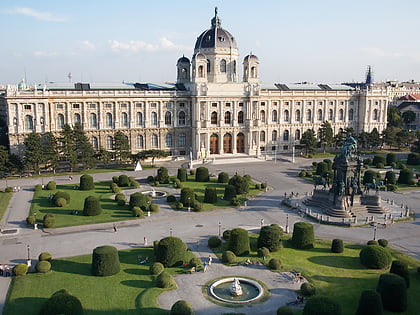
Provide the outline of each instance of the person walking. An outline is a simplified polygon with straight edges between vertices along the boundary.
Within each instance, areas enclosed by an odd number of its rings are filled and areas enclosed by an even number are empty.
[[[210,254],[208,260],[208,265],[210,266],[212,262],[212,258]]]
[[[3,276],[4,274],[3,266],[4,265],[0,264],[0,276]]]
[[[5,264],[4,270],[5,268],[5,275],[6,277],[10,276],[10,269],[7,264],[6,266]]]
[[[207,268],[207,264],[205,261],[203,264],[203,272],[206,272]]]
[[[147,239],[148,238],[144,237],[144,246],[147,246]]]
[[[117,232],[117,225],[114,223],[113,225],[114,233]]]

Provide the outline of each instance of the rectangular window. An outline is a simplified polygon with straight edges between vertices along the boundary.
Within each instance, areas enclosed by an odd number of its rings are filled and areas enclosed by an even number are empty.
[[[167,102],[166,104],[166,108],[171,108],[172,106],[172,102]]]
[[[286,100],[285,105],[289,105],[289,102],[287,101]]]
[[[344,105],[344,101],[341,101],[340,104],[343,105]]]
[[[231,103],[226,103],[225,106],[227,107],[231,107]]]
[[[56,108],[59,109],[63,109],[64,105],[60,103],[58,104],[56,104]]]
[[[179,103],[179,107],[185,107],[185,103],[184,102],[180,102],[182,103]]]
[[[80,108],[80,104],[76,103],[74,104],[73,105],[74,110],[75,109],[79,109]]]
[[[261,102],[261,106],[265,106],[265,102]]]
[[[354,101],[350,101],[350,105],[354,105]]]
[[[307,102],[308,105],[312,105],[312,102],[310,101]]]
[[[296,105],[301,105],[301,103],[302,102],[298,101],[297,100]]]
[[[212,107],[217,107],[217,103],[212,103]]]
[[[183,156],[186,155],[186,151],[180,151],[180,153],[179,154]]]
[[[278,103],[277,102],[273,102],[273,106],[277,106]]]
[[[286,144],[284,147],[283,145],[283,150],[288,150],[289,148],[288,144],[287,146]]]
[[[122,108],[127,108],[127,103],[121,103],[120,106]]]
[[[29,104],[25,104],[24,107],[25,110],[31,110],[31,105]]]
[[[142,107],[142,103],[140,102],[138,102],[134,105],[137,107]]]
[[[334,105],[334,102],[332,101],[330,101],[330,105]]]
[[[276,149],[276,146],[272,146],[271,149],[273,151],[277,150]]]
[[[154,103],[150,103],[150,107],[155,108],[157,107],[157,103],[153,102]]]
[[[89,106],[90,109],[95,109],[96,108],[96,104],[94,103],[90,103]]]
[[[323,102],[321,101],[319,101],[319,105],[323,105]]]
[[[112,107],[112,103],[106,103],[105,106],[107,108],[111,108]]]
[[[240,102],[239,105],[239,107],[243,107],[244,106],[243,102]]]

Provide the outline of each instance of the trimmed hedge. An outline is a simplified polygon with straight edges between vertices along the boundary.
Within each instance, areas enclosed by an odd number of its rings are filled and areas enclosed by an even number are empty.
[[[156,251],[155,256],[157,261],[161,263],[166,267],[171,267],[181,265],[184,261],[187,249],[187,245],[180,239],[176,237],[168,237],[161,239],[158,243],[156,247]]]
[[[117,184],[118,184],[119,187],[128,187],[130,183],[128,176],[124,174],[120,174],[122,175],[119,175]]]
[[[186,188],[182,188],[181,191],[180,202],[187,206],[189,205],[192,207],[195,199],[195,195],[194,190],[193,188],[185,187]]]
[[[45,260],[46,261],[38,261],[35,268],[38,273],[46,273],[50,271],[51,269],[51,264],[50,262]]]
[[[57,315],[62,314],[69,315],[67,314],[75,315],[79,315],[83,314],[83,308],[81,303],[79,299],[66,291],[66,290],[62,289],[62,290],[55,292],[43,305],[40,311],[39,315]]]
[[[227,250],[222,253],[222,262],[230,264],[236,261],[236,255],[231,251]]]
[[[157,174],[155,178],[155,181],[160,183],[163,184],[168,184],[169,182],[169,180],[168,169],[164,167],[160,167],[157,171]]]
[[[188,179],[187,173],[187,169],[183,168],[179,168],[177,172],[177,179],[181,182],[186,182]]]
[[[113,193],[117,194],[120,193],[121,190],[116,183],[111,183],[110,185],[110,189],[111,189]]]
[[[99,200],[98,197],[94,196],[89,196],[85,198],[83,211],[83,215],[86,216],[94,216],[99,215],[102,211],[101,205]]]
[[[43,252],[39,255],[38,260],[41,261],[47,261],[51,262],[52,260],[52,255],[48,252]]]
[[[420,154],[418,153],[412,152],[408,154],[407,160],[407,164],[410,165],[416,165],[420,164]]]
[[[271,260],[270,258],[269,264],[269,268],[272,270],[277,270],[281,269],[281,262],[280,260],[276,258],[272,258]]]
[[[218,183],[228,183],[229,179],[229,177],[228,173],[224,172],[222,172],[218,174]]]
[[[260,230],[260,231],[257,243],[257,248],[265,247],[266,248],[271,252],[275,252],[279,250],[281,246],[281,238],[282,230],[280,229],[276,226],[268,225],[270,226],[263,226]]]
[[[373,240],[369,240],[367,243],[367,245],[379,245],[378,242],[379,241]]]
[[[379,245],[383,247],[387,247],[388,245],[388,240],[384,239],[379,239],[378,242]]]
[[[36,186],[35,184],[34,191],[37,191],[35,192],[40,191],[42,190],[42,185],[41,184],[37,184]]]
[[[260,257],[264,259],[270,255],[270,253],[269,249],[265,247],[260,247],[262,248],[258,248],[257,253],[258,257]]]
[[[294,247],[298,249],[310,249],[314,247],[314,231],[313,226],[311,223],[305,222],[298,222],[294,224],[294,228],[292,237],[291,241],[293,246]]]
[[[56,188],[56,182],[54,181],[49,181],[46,186],[46,189],[49,190],[55,190]],[[41,187],[42,189],[42,186]]]
[[[383,269],[388,268],[391,263],[392,257],[388,250],[378,245],[370,245],[365,247],[361,250],[359,255],[361,264],[368,268],[373,269]]]
[[[386,184],[391,185],[395,185],[396,183],[396,177],[395,172],[391,171],[387,171],[385,175],[385,180]]]
[[[58,198],[55,203],[56,203],[56,206],[60,207],[64,207],[68,204],[67,203],[66,199],[62,198]]]
[[[236,228],[231,230],[231,233],[228,246],[228,249],[233,252],[237,256],[239,256],[248,255],[250,251],[250,245],[248,231],[244,229],[240,228]]]
[[[188,267],[197,267],[195,268],[203,266],[203,264],[200,258],[196,257],[192,257],[194,258],[191,258],[188,265],[190,266]]]
[[[390,272],[391,273],[396,274],[400,276],[404,279],[406,283],[406,287],[409,288],[410,284],[410,275],[408,267],[408,265],[404,262],[398,260],[394,260],[391,265]]]
[[[210,203],[212,204],[217,202],[217,192],[215,187],[206,187],[205,189],[204,202],[206,203]]]
[[[308,297],[312,296],[316,294],[316,289],[314,285],[310,283],[306,282],[308,283],[303,283],[300,288],[300,291],[303,296]]]
[[[343,240],[339,239],[333,239],[331,246],[331,252],[334,253],[342,253],[344,250]]]
[[[25,264],[21,263],[16,265],[15,265],[12,270],[13,274],[16,276],[26,275],[28,271],[28,266]]]
[[[140,192],[136,192],[136,193],[130,195],[129,205],[131,209],[136,206],[141,208],[143,211],[147,211],[147,208],[150,203],[151,205],[152,199],[150,196],[145,195]]]
[[[377,287],[377,291],[381,296],[383,308],[390,311],[395,312],[404,312],[407,308],[407,292],[406,283],[404,279],[400,276],[392,273],[386,273],[381,275],[380,275]]]
[[[43,219],[43,224],[44,228],[50,228],[54,227],[55,223],[55,218],[54,214],[51,214],[49,213],[45,215]]]
[[[249,192],[249,181],[245,178],[239,175],[234,175],[233,177],[229,179],[229,185],[235,186],[236,192],[238,194],[245,194]]]
[[[116,194],[114,198],[118,205],[119,206],[124,206],[126,203],[126,196],[124,194],[120,193]]]
[[[92,271],[93,275],[98,276],[111,276],[120,272],[120,264],[118,252],[116,248],[112,246],[101,246],[97,247],[93,250],[92,261]]]
[[[232,230],[225,230],[222,235],[222,238],[227,241],[228,240],[230,239],[231,231]]]
[[[71,203],[70,202],[70,194],[67,192],[63,191],[59,191],[55,193],[53,197],[53,203],[57,206],[58,206],[57,201],[58,199],[63,198],[66,200],[67,204]]]
[[[220,246],[222,242],[220,238],[215,236],[213,236],[209,238],[208,243],[208,247],[211,248],[216,248]]]
[[[377,291],[373,290],[363,290],[360,296],[358,307],[356,313],[356,315],[382,315],[383,313],[383,309],[381,297]]]
[[[413,173],[411,169],[406,168],[401,170],[397,181],[400,184],[410,184],[410,183],[413,179]]]
[[[236,191],[236,187],[232,185],[227,185],[225,188],[223,200],[229,200],[227,201],[231,200],[237,196]]]
[[[26,218],[26,223],[30,225],[34,225],[36,223],[36,219],[34,215],[31,215]]]
[[[139,217],[139,218],[143,217],[144,214],[140,207],[134,206],[136,207],[133,207],[131,211],[132,211],[132,215],[135,217]]]
[[[175,282],[172,276],[173,275],[171,275],[165,271],[163,271],[157,276],[156,281],[156,285],[157,287],[166,289],[171,288],[176,286]]]
[[[150,266],[149,270],[152,275],[157,275],[164,271],[165,267],[164,269],[163,263],[162,265],[160,262],[156,262],[154,263]]]
[[[93,178],[91,175],[85,174],[80,177],[80,184],[79,189],[82,190],[91,190],[95,188]]]
[[[276,314],[277,315],[293,315],[293,310],[288,306],[283,306],[279,308],[278,307]]]
[[[170,315],[193,315],[193,310],[191,305],[187,301],[183,300],[179,300],[173,304],[170,311]]]
[[[150,208],[146,210],[156,213],[160,212],[159,211],[159,206],[157,204],[153,203],[151,203],[149,207]]]
[[[209,172],[207,168],[205,167],[201,167],[197,168],[195,176],[195,181],[198,182],[208,182],[209,180]]]
[[[341,315],[342,313],[341,308],[339,304],[333,300],[327,297],[323,296],[316,296],[309,299],[306,303],[303,310],[302,314],[305,315]]]

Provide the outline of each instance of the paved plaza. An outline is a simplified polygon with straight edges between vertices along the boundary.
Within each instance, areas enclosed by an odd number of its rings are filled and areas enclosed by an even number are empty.
[[[205,165],[213,175],[223,171],[231,174],[249,174],[258,181],[268,183],[270,190],[248,201],[246,207],[225,209],[218,211],[195,213],[173,211],[166,204],[165,199],[158,199],[160,212],[144,219],[118,222],[118,233],[113,233],[112,223],[108,223],[55,229],[45,231],[29,229],[24,223],[29,210],[35,184],[39,184],[54,180],[59,184],[66,184],[70,182],[67,176],[56,176],[49,178],[31,178],[8,180],[8,186],[20,186],[22,189],[14,194],[1,223],[3,230],[18,230],[18,233],[1,235],[1,263],[13,265],[27,261],[27,245],[30,245],[30,257],[35,260],[40,252],[48,251],[56,258],[92,253],[93,248],[102,245],[110,245],[123,249],[141,246],[145,236],[151,242],[169,236],[170,231],[188,244],[200,244],[199,248],[194,249],[198,257],[204,259],[208,257],[207,238],[218,234],[219,221],[223,230],[241,227],[250,231],[259,231],[261,219],[267,224],[276,223],[284,227],[287,215],[290,228],[295,222],[307,220],[295,212],[280,205],[285,192],[289,194],[293,192],[303,195],[313,189],[312,185],[297,177],[298,172],[304,167],[309,167],[312,161],[298,157],[295,163],[291,163],[290,156],[276,161],[252,158],[242,158],[215,160]],[[420,259],[419,226],[420,194],[418,190],[402,192],[381,192],[382,198],[393,200],[398,204],[403,203],[416,212],[414,221],[394,224],[386,228],[377,228],[377,237],[389,240],[390,245],[413,257]],[[207,281],[207,277],[215,277],[231,274],[231,269],[214,260],[207,273],[188,275],[190,277],[175,279],[183,285],[174,293],[165,293],[158,299],[162,307],[168,309],[176,297],[189,296],[192,290],[183,283],[191,283],[193,290],[200,293],[200,299],[192,303],[197,314],[214,314],[233,311],[209,302],[201,296],[201,286]],[[277,281],[278,274],[265,270],[258,270],[258,274],[254,273],[256,278],[263,280],[277,294],[283,295],[282,299],[269,299],[265,303],[234,310],[249,314],[262,313],[272,314],[277,307],[293,299],[293,286],[286,287],[284,282]],[[373,228],[369,226],[350,228],[345,228],[314,223],[316,237],[341,238],[348,242],[364,243],[373,237]],[[0,306],[3,307],[10,279],[3,276],[0,280]],[[143,179],[150,175],[156,175],[156,169],[149,169],[138,172],[122,172],[138,179]],[[176,174],[176,169],[187,161],[159,163],[169,169],[169,175]],[[95,181],[108,180],[119,173],[93,174]],[[240,267],[236,272],[240,273],[255,272],[248,267]],[[73,176],[73,183],[79,183],[79,176]],[[1,181],[0,188],[4,189],[6,183]],[[193,167],[202,166],[198,164]]]

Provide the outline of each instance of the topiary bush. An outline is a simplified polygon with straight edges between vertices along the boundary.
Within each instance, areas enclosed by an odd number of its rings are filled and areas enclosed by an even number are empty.
[[[361,264],[368,268],[373,269],[383,269],[388,268],[391,263],[392,257],[388,250],[378,245],[370,245],[365,247],[361,250],[359,255]]]
[[[36,219],[34,215],[31,215],[27,217],[26,220],[27,224],[32,225],[34,225],[36,221]]]
[[[235,197],[236,198],[232,198],[231,201],[231,205],[236,207],[240,206],[240,201],[239,199]]]
[[[28,265],[22,263],[15,265],[12,270],[13,274],[13,275],[18,276],[26,275],[28,271]]]
[[[92,271],[93,275],[98,276],[111,276],[119,273],[120,269],[120,262],[118,252],[116,248],[112,246],[101,246],[97,247],[93,250],[92,261]]]
[[[380,275],[376,291],[380,294],[382,300],[382,304],[384,309],[394,312],[404,312],[407,308],[407,292],[406,283],[404,279],[400,276],[396,274],[390,273],[387,273]]]
[[[148,205],[152,203],[152,198],[149,196],[145,195],[140,192],[136,192],[136,193],[130,195],[129,203],[130,209],[131,209],[136,206],[141,208],[143,211],[147,211]]]
[[[394,153],[388,153],[386,156],[386,164],[388,165],[392,165],[392,163],[396,163],[398,162],[397,155]]]
[[[60,207],[64,207],[68,204],[67,203],[66,199],[62,198],[58,198],[55,203],[56,203],[56,206]]]
[[[261,184],[257,183],[256,185],[255,183],[255,189],[260,190],[261,190]]]
[[[175,196],[173,195],[168,195],[166,199],[168,203],[169,202],[172,203],[170,202],[175,202],[177,200]]]
[[[305,222],[298,222],[294,224],[294,226],[293,233],[291,241],[293,246],[294,247],[298,249],[310,249],[314,247],[314,231],[313,226],[311,223]]]
[[[397,182],[400,184],[410,184],[410,183],[413,179],[413,173],[411,169],[406,168],[401,170],[400,169],[400,173]]]
[[[279,315],[293,315],[293,310],[288,306],[281,306],[283,307],[278,308],[276,314]]]
[[[56,188],[56,182],[54,181],[49,181],[46,186],[46,189],[49,190],[55,190]]]
[[[93,178],[91,175],[85,174],[80,177],[80,184],[79,189],[82,190],[91,190],[95,188]]]
[[[197,168],[195,176],[195,181],[198,182],[208,182],[209,180],[209,172],[207,168],[205,167],[201,167]]]
[[[236,255],[231,251],[227,250],[222,253],[222,262],[230,264],[235,262],[236,258]]]
[[[83,215],[86,216],[94,216],[99,215],[102,211],[101,205],[99,200],[98,197],[94,196],[89,196],[85,198],[83,211]]]
[[[51,269],[51,264],[50,262],[45,260],[46,261],[38,261],[35,267],[35,268],[38,273],[46,273],[50,271]]]
[[[184,205],[189,206],[193,206],[194,200],[195,200],[195,196],[194,189],[192,188],[186,187],[181,189],[181,193],[180,200]]]
[[[156,285],[157,287],[167,289],[172,288],[176,286],[174,279],[173,279],[172,275],[171,275],[165,271],[163,271],[157,276],[156,281]]]
[[[264,247],[260,247],[262,248],[258,248],[257,253],[258,256],[264,259],[269,256],[270,252],[268,248]]]
[[[312,296],[316,294],[316,289],[314,285],[310,283],[306,282],[306,283],[301,284],[300,291],[303,296],[308,297]]]
[[[154,183],[155,181],[155,177],[151,175],[150,174],[147,178],[147,182],[150,184]]]
[[[111,183],[110,188],[111,189],[113,193],[117,194],[120,193],[121,190],[116,183]]]
[[[120,187],[128,187],[130,183],[128,176],[124,174],[120,174],[122,175],[119,175],[117,185]]]
[[[410,165],[416,165],[420,164],[420,154],[418,153],[417,153],[411,152],[413,153],[409,153],[407,159],[407,164]]]
[[[61,198],[65,199],[68,205],[70,202],[70,195],[68,192],[60,191],[59,191],[55,193],[52,200],[55,205],[58,206],[57,204],[57,200]]]
[[[216,248],[220,246],[222,242],[220,238],[215,236],[213,236],[209,238],[208,243],[208,247],[214,249],[212,248]]]
[[[331,246],[331,252],[334,253],[342,253],[344,250],[343,240],[339,239],[333,239]]]
[[[410,284],[410,275],[408,267],[408,265],[404,262],[398,260],[394,260],[391,265],[390,272],[391,273],[396,274],[400,276],[404,279],[406,283],[406,287],[409,288]]]
[[[231,232],[228,245],[228,249],[233,252],[237,256],[239,256],[248,255],[250,251],[250,246],[248,232],[247,230],[240,228],[236,228],[231,230]]]
[[[327,297],[323,296],[316,296],[309,299],[306,303],[303,310],[302,314],[305,315],[341,315],[342,313],[341,308],[339,304],[333,300]]]
[[[41,184],[37,184],[36,186],[35,184],[34,191],[37,191],[35,192],[40,191],[42,190],[42,185]]]
[[[217,202],[217,192],[215,187],[206,187],[205,189],[204,202],[206,203],[210,203],[212,204]]]
[[[63,289],[56,292],[43,304],[39,314],[42,315],[57,315],[61,314],[70,315],[68,314],[75,315],[79,315],[83,314],[83,308],[81,303],[79,299]]]
[[[229,179],[229,177],[228,173],[224,172],[220,172],[222,173],[219,173],[218,178],[218,183],[228,183]]]
[[[196,212],[198,212],[202,211],[203,208],[201,203],[197,200],[194,200],[193,206],[193,210]]]
[[[54,214],[45,214],[43,220],[43,227],[46,228],[50,228],[54,227],[55,223],[55,218]]]
[[[229,179],[229,185],[235,186],[236,192],[238,194],[247,194],[249,191],[249,181],[243,177],[239,175],[234,175],[233,177]]]
[[[192,258],[191,258],[188,265],[190,266],[188,267],[196,267],[197,270],[197,267],[202,267],[203,265],[202,261],[198,257],[194,257]]]
[[[141,208],[136,206],[131,209],[132,213],[133,216],[135,217],[142,218],[144,214],[144,213],[141,209]]]
[[[182,210],[184,207],[183,203],[179,201],[177,201],[175,205],[175,208],[179,210]]]
[[[367,243],[367,245],[378,245],[378,241],[374,240],[369,240]]]
[[[396,183],[396,177],[395,172],[391,171],[387,171],[385,175],[385,183],[388,185],[395,185]]]
[[[260,231],[257,243],[257,248],[265,247],[266,248],[271,252],[273,252],[278,251],[281,245],[281,240],[282,230],[278,228],[280,227],[270,225],[268,226],[263,226],[260,230]]]
[[[118,184],[119,178],[119,176],[113,176],[112,178],[112,182],[116,184]]]
[[[150,266],[149,270],[152,275],[157,275],[164,271],[165,267],[164,269],[163,263],[162,265],[160,262],[156,262],[154,263]]]
[[[228,240],[230,239],[231,231],[232,230],[225,230],[222,235],[222,237],[224,240]]]
[[[51,262],[52,260],[52,255],[48,252],[43,252],[38,256],[38,260],[41,261],[46,261]]]
[[[159,206],[157,204],[154,203],[150,204],[150,205],[148,210],[152,212],[157,213],[159,212]]]
[[[13,192],[14,188],[12,187],[6,187],[5,190],[6,194],[7,193]]]
[[[160,167],[159,169],[158,167],[156,178],[155,176],[155,181],[156,181],[163,184],[168,184],[169,182],[169,180],[168,169],[164,167]]]
[[[276,258],[272,258],[271,260],[270,258],[269,264],[269,268],[272,270],[277,270],[281,269],[281,262],[280,260]]]
[[[381,297],[377,291],[373,290],[364,290],[361,294],[359,301],[358,307],[356,313],[356,315],[382,315],[383,313],[383,309],[382,304]]]
[[[378,241],[378,245],[382,246],[383,247],[387,247],[388,245],[388,240],[384,239],[379,239]]]
[[[187,170],[184,168],[179,168],[177,172],[177,179],[181,182],[186,182],[188,179],[187,174]]]
[[[120,193],[115,195],[115,201],[117,201],[117,205],[119,206],[123,206],[126,205],[126,196],[123,194]]]
[[[231,200],[237,196],[236,191],[236,187],[231,185],[228,185],[225,187],[223,199],[226,200],[230,201]]]
[[[183,184],[181,183],[179,179],[176,179],[174,185],[175,188],[181,189],[183,188]]]
[[[171,267],[179,265],[183,265],[182,264],[185,258],[187,249],[187,245],[180,239],[176,237],[170,237],[162,238],[158,243],[156,247],[156,261],[160,262],[166,267]]]
[[[306,170],[301,170],[298,175],[300,177],[305,177],[306,175]]]
[[[193,310],[191,305],[187,301],[183,300],[179,300],[173,304],[170,311],[170,315],[191,315],[193,314]]]
[[[379,168],[378,165],[380,164],[384,165],[386,162],[386,157],[383,155],[378,155],[380,154],[376,155],[375,155],[373,159],[372,164]]]

